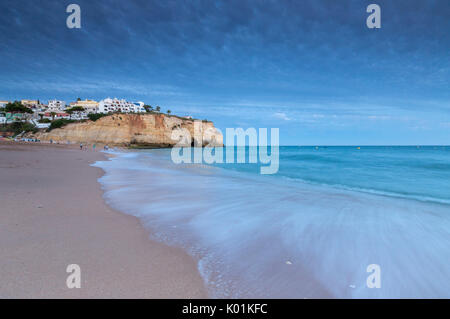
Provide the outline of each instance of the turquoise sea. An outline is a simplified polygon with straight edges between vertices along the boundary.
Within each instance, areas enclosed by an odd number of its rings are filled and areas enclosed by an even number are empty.
[[[195,258],[211,297],[290,298],[332,297],[337,298],[450,298],[450,146],[401,146],[303,147],[279,147],[279,171],[273,175],[259,175],[261,164],[175,164],[171,161],[170,150],[149,150],[114,152],[115,158],[94,164],[104,169],[105,174],[100,180],[108,203],[119,211],[137,216],[148,230],[151,238],[183,248]],[[366,268],[373,263],[380,266],[381,288],[369,288],[365,282],[370,274]]]

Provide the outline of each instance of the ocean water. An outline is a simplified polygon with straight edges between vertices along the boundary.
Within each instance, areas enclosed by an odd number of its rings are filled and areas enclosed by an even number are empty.
[[[116,157],[94,164],[104,169],[105,175],[99,180],[104,190],[107,203],[118,210],[138,217],[153,239],[183,248],[197,260],[199,270],[212,297],[273,298],[450,298],[450,147],[437,146],[415,147],[280,147],[279,172],[273,175],[259,175],[260,164],[174,164],[170,158],[170,150],[146,150],[115,153]],[[366,281],[370,274],[366,268],[372,264],[380,265],[380,288],[368,288]]]

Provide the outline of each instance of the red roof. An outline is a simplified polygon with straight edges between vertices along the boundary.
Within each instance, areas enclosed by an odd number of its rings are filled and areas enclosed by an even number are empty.
[[[67,113],[56,113],[55,111],[55,116],[61,117],[62,116],[69,116],[69,114]],[[51,112],[46,112],[45,111],[44,116],[52,116]]]

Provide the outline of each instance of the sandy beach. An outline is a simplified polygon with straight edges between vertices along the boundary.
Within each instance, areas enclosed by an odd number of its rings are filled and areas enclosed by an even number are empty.
[[[21,144],[0,141],[0,298],[207,298],[203,282],[197,270],[196,262],[182,250],[151,241],[148,233],[136,218],[118,212],[108,207],[103,200],[101,187],[97,180],[104,172],[100,169],[89,165],[106,157],[102,152],[80,151],[78,146],[60,145]],[[69,289],[66,285],[67,274],[66,269],[69,264],[78,264],[81,268],[81,289]]]

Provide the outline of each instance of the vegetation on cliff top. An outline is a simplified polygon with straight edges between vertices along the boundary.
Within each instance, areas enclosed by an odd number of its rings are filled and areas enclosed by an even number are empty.
[[[49,132],[54,129],[63,127],[68,124],[76,122],[80,122],[82,121],[78,121],[66,119],[59,119],[51,122],[50,126],[47,130],[47,132]]]
[[[23,132],[28,133],[26,132],[31,132],[36,133],[38,130],[35,125],[32,124],[27,122],[16,121],[9,124],[3,125],[5,126],[0,127],[0,132],[12,132],[14,136]]]
[[[89,121],[90,120],[94,122],[103,117],[111,115],[112,114],[98,113],[91,113],[93,114],[88,114]]]

